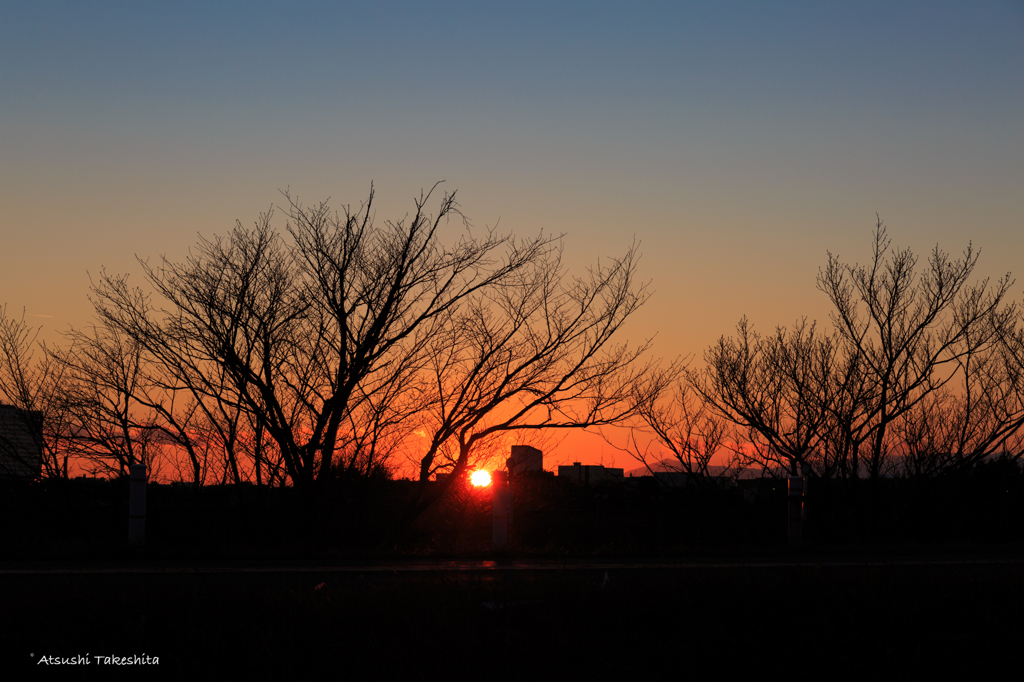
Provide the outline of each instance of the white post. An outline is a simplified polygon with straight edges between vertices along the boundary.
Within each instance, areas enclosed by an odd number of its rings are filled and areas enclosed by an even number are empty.
[[[129,530],[129,541],[132,546],[141,546],[145,539],[146,492],[146,479],[147,467],[143,464],[133,464],[130,468]]]
[[[804,497],[806,493],[805,487],[806,477],[793,475],[788,478],[788,531],[789,547],[798,548],[802,546],[802,531],[804,511]]]

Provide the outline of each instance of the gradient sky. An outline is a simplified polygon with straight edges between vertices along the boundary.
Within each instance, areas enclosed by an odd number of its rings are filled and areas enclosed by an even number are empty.
[[[635,237],[642,245],[642,275],[657,293],[626,331],[633,340],[655,334],[659,356],[697,355],[746,314],[763,333],[804,315],[826,322],[829,308],[814,279],[829,250],[852,262],[868,259],[876,211],[887,224],[894,243],[926,254],[936,244],[956,254],[970,241],[981,250],[980,277],[1024,272],[1024,1],[987,2],[511,3],[500,9],[477,3],[55,2],[0,4],[0,302],[46,326],[46,337],[90,321],[89,272],[139,272],[134,256],[182,258],[199,234],[225,233],[237,219],[250,224],[289,188],[303,200],[358,204],[376,184],[379,220],[404,216],[418,191],[444,179],[474,223],[528,235],[566,232],[566,258],[574,268],[624,251]],[[1012,290],[1020,301],[1024,278]]]

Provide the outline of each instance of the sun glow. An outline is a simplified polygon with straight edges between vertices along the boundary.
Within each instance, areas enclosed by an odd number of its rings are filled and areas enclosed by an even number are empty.
[[[470,480],[473,486],[482,487],[490,485],[492,479],[488,471],[483,470],[479,470],[472,473]]]

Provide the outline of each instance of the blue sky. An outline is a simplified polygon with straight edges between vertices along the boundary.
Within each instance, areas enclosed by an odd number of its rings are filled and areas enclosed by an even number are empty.
[[[0,302],[40,317],[49,334],[89,322],[88,273],[138,271],[134,256],[182,258],[198,236],[229,231],[236,219],[249,224],[288,188],[305,200],[358,204],[373,181],[378,190],[378,219],[402,217],[419,191],[444,178],[473,222],[525,234],[566,232],[566,256],[574,268],[623,252],[635,237],[643,246],[642,272],[657,294],[628,331],[637,338],[656,334],[659,355],[696,355],[746,313],[764,331],[804,315],[826,321],[828,309],[813,280],[829,249],[852,262],[867,258],[876,210],[887,223],[895,243],[925,253],[937,243],[956,254],[971,240],[982,252],[980,276],[1020,269],[1024,224],[1024,2],[517,3],[494,9],[481,3],[4,3],[0,13]]]

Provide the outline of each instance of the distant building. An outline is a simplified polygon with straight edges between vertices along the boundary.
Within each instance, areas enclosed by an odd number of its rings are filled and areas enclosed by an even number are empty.
[[[622,482],[624,478],[624,470],[620,468],[610,468],[599,465],[582,465],[579,461],[570,466],[563,465],[558,467],[558,475],[560,479],[564,477],[578,485],[589,485],[604,482]]]
[[[513,445],[511,448],[511,455],[510,459],[514,460],[514,469],[516,473],[520,473],[528,471],[543,472],[543,452],[536,448],[525,445]]]
[[[0,477],[9,478],[23,478],[34,479],[41,477],[42,467],[42,412],[22,410],[13,406],[0,404]]]

